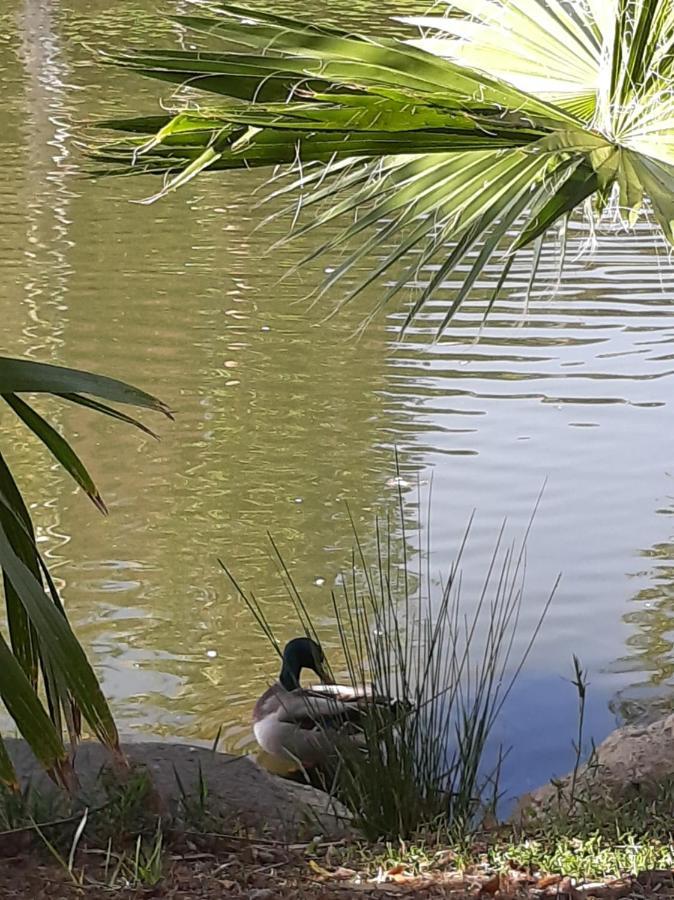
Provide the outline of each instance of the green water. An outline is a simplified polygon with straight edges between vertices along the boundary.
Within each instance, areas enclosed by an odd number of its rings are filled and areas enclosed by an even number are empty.
[[[3,89],[0,230],[0,352],[102,371],[155,392],[176,411],[176,423],[146,420],[162,435],[159,444],[113,422],[65,406],[44,406],[86,459],[111,512],[104,520],[4,410],[0,423],[50,562],[75,626],[96,665],[122,730],[210,740],[222,723],[228,748],[247,746],[249,706],[274,673],[275,664],[249,616],[217,568],[218,555],[258,594],[284,637],[295,629],[267,544],[271,530],[330,643],[329,589],[349,559],[353,541],[346,504],[363,534],[395,498],[393,447],[398,446],[404,478],[427,492],[432,479],[433,572],[448,565],[467,518],[476,507],[476,525],[466,562],[467,603],[485,568],[501,518],[508,516],[512,535],[521,534],[542,484],[548,480],[530,544],[522,644],[559,570],[563,582],[512,704],[526,704],[541,722],[534,736],[510,713],[499,735],[516,746],[520,780],[540,778],[569,762],[574,699],[566,681],[574,651],[591,671],[591,720],[599,738],[619,715],[634,718],[673,708],[674,686],[672,555],[672,390],[674,315],[669,302],[674,280],[666,255],[646,229],[635,236],[609,235],[591,252],[572,258],[559,292],[537,295],[523,313],[524,269],[475,344],[480,307],[473,302],[441,341],[431,342],[449,284],[405,343],[396,342],[401,306],[380,318],[356,340],[352,337],[382,286],[326,322],[336,296],[311,309],[305,301],[330,259],[279,283],[280,277],[313,246],[308,239],[268,253],[289,223],[282,219],[256,229],[270,208],[257,209],[267,175],[259,173],[206,179],[154,207],[130,203],[153,191],[153,181],[84,179],[77,142],[88,117],[157,110],[160,88],[95,64],[92,47],[174,43],[179,35],[156,11],[182,11],[186,3],[8,0],[0,13],[0,81]],[[339,1],[329,12],[359,28],[394,28],[387,17],[410,11],[410,4]],[[409,522],[425,520],[410,489]],[[551,281],[554,259],[544,259],[544,275]]]

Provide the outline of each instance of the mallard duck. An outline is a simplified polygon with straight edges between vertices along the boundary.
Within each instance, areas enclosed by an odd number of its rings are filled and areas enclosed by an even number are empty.
[[[308,638],[295,638],[284,647],[279,679],[258,698],[253,711],[253,730],[258,745],[275,760],[306,770],[329,763],[335,756],[338,744],[346,740],[357,746],[362,746],[362,733],[358,725],[366,705],[374,699],[369,688],[360,689],[329,683],[323,651],[319,644]],[[301,669],[309,669],[325,682],[310,688],[303,688],[300,683]]]

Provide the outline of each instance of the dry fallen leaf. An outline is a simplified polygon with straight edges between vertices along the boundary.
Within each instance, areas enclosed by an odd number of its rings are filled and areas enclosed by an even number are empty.
[[[558,884],[562,880],[562,876],[557,874],[549,874],[538,879],[535,885],[536,889],[545,889],[551,886]]]
[[[448,849],[436,853],[431,864],[431,868],[440,868],[446,866],[455,862],[457,857],[456,852]]]
[[[570,898],[576,898],[580,895],[569,876],[562,878],[551,886],[547,888],[545,896],[558,898],[562,895],[566,895]]]
[[[401,863],[397,863],[386,871],[386,874],[390,876],[401,875],[405,870],[405,866]]]
[[[408,873],[399,873],[388,876],[395,884],[402,884],[410,886],[422,883],[425,880],[417,876],[415,876]]]
[[[534,884],[535,880],[528,871],[520,868],[513,868],[507,873],[506,877],[510,884],[519,888],[525,885],[529,885]]]
[[[349,879],[354,877],[358,874],[355,870],[340,866],[333,870],[330,874],[332,878],[339,879]]]
[[[580,889],[576,889],[576,893],[588,898],[591,897],[600,900],[617,900],[634,892],[634,881],[631,877],[624,879],[614,879],[603,883],[589,884],[583,885]]]
[[[313,872],[321,877],[326,878],[330,878],[331,874],[328,870],[319,865],[315,860],[309,860],[308,865]]]
[[[500,889],[501,881],[499,873],[497,873],[481,885],[479,893],[482,894],[495,895]]]
[[[508,865],[509,869],[517,873],[526,874],[528,877],[530,874],[530,869],[526,866],[512,859],[508,859]]]

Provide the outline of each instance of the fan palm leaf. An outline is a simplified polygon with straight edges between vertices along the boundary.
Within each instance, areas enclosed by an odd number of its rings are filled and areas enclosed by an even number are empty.
[[[140,49],[106,57],[108,62],[188,89],[174,94],[172,115],[108,121],[100,124],[120,136],[93,145],[92,153],[112,174],[161,173],[163,186],[147,200],[155,201],[209,171],[289,164],[289,178],[270,195],[288,199],[287,210],[302,210],[311,217],[296,230],[302,233],[342,223],[336,235],[319,244],[319,253],[347,252],[323,288],[329,288],[369,254],[380,261],[341,302],[347,302],[377,278],[394,273],[393,287],[380,299],[384,305],[422,268],[433,262],[438,268],[412,304],[408,323],[449,275],[471,262],[456,296],[449,302],[441,327],[447,324],[489,263],[501,268],[500,289],[517,252],[541,240],[591,197],[596,217],[612,202],[625,224],[635,223],[645,199],[667,242],[674,243],[674,0],[445,0],[445,14],[402,19],[420,30],[420,37],[404,40],[367,36],[221,3],[212,4],[208,14],[172,17],[177,24],[209,40],[209,50]]]

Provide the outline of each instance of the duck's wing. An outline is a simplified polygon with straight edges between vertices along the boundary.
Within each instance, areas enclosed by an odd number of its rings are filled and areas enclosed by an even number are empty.
[[[258,698],[253,709],[252,718],[253,723],[259,722],[266,718],[276,715],[282,706],[283,695],[288,693],[280,685],[276,684],[271,686]]]
[[[301,728],[310,729],[317,727],[332,729],[339,729],[348,722],[355,722],[360,719],[368,698],[355,692],[351,693],[346,688],[346,693],[340,693],[341,687],[334,685],[320,685],[315,688],[294,690],[281,697],[278,713],[279,721],[292,723]]]
[[[345,703],[366,703],[374,698],[374,694],[372,689],[369,685],[358,687],[329,683],[331,684],[319,684],[305,689],[306,692],[312,695],[319,695],[326,698],[331,698],[338,702]]]
[[[374,706],[391,708],[395,710],[408,708],[409,704],[405,701],[383,694],[376,693],[371,685],[366,685],[357,687],[334,684],[320,684],[304,690],[311,696],[317,695],[327,698],[332,698],[338,703],[346,707],[363,709]]]

